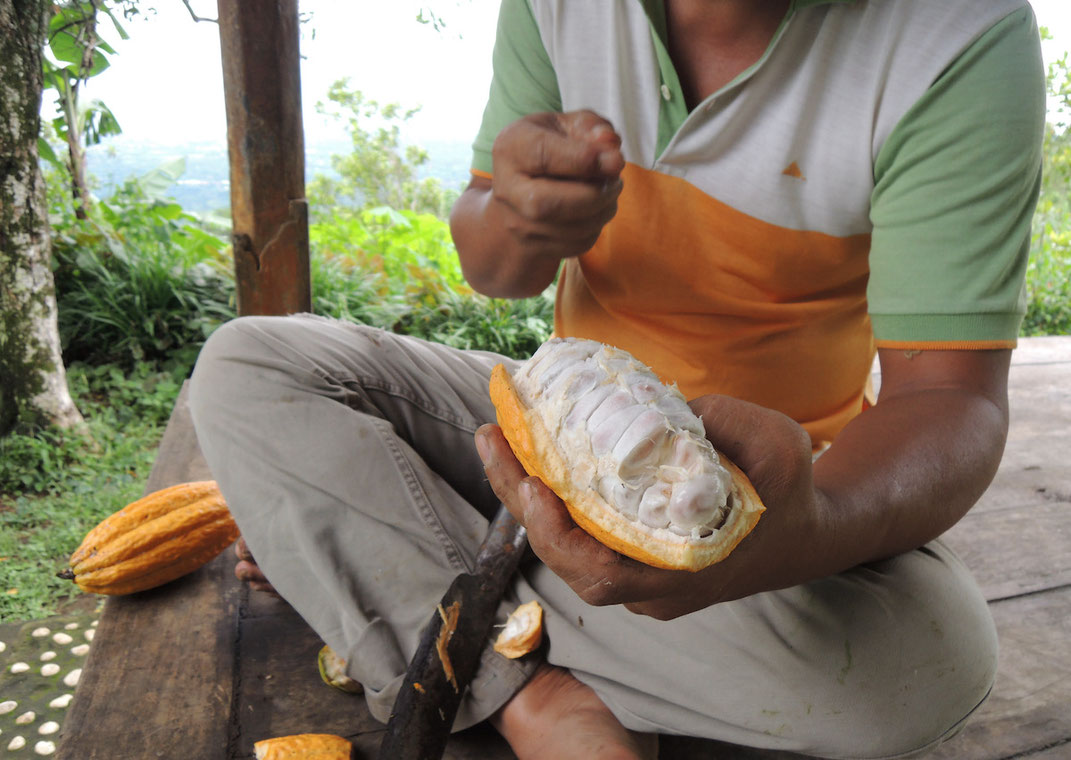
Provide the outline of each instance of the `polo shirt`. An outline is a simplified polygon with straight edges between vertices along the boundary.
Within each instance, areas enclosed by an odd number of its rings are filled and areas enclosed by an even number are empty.
[[[591,109],[610,121],[622,138],[624,188],[615,216],[590,252],[564,261],[558,277],[554,333],[597,339],[627,349],[690,397],[721,392],[780,410],[802,424],[821,447],[859,412],[876,347],[911,349],[974,349],[1014,347],[1025,304],[1024,285],[1032,215],[1039,189],[1045,98],[1038,29],[1027,0],[794,0],[760,60],[690,110],[668,52],[664,4],[655,0],[506,0],[501,5],[488,104],[474,147],[473,172],[491,176],[493,140],[504,126],[529,113]]]

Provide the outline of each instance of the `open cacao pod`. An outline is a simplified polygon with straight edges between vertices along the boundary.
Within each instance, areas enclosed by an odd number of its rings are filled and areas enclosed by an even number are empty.
[[[489,391],[504,435],[529,475],[537,476],[563,500],[576,524],[612,549],[644,563],[663,568],[697,571],[726,557],[755,526],[765,508],[747,476],[709,443],[702,423],[675,386],[664,384],[648,367],[623,350],[589,340],[554,337],[511,375],[502,364],[493,369]]]

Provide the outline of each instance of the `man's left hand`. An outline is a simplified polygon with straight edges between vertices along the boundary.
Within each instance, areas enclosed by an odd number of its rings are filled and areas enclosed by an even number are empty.
[[[813,486],[810,438],[798,424],[778,412],[724,396],[705,396],[691,402],[694,411],[702,416],[709,439],[749,476],[767,509],[752,532],[725,560],[696,573],[658,569],[624,556],[602,544],[574,523],[561,499],[537,477],[528,477],[497,426],[488,424],[477,431],[477,445],[484,457],[486,475],[497,496],[527,529],[530,544],[536,555],[586,602],[593,605],[623,604],[632,612],[668,620],[717,603],[808,579],[799,575],[803,568],[813,569],[820,544],[824,500]]]

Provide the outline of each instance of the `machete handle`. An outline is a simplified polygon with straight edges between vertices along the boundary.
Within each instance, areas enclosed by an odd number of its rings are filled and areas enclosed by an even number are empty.
[[[418,647],[410,662],[390,716],[378,756],[379,760],[441,760],[462,698],[477,668],[501,598],[524,553],[527,543],[526,530],[501,505],[479,550],[473,572],[459,575],[453,581],[422,632]]]

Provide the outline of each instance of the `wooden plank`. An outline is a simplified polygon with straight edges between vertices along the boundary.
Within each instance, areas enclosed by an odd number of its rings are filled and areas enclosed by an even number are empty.
[[[997,626],[1001,649],[997,680],[993,695],[958,736],[929,756],[926,760],[1002,760],[1062,745],[1064,753],[1052,757],[1071,757],[1071,695],[1071,588],[995,602],[991,607]]]
[[[145,492],[150,493],[178,483],[213,479],[210,470],[201,452],[193,426],[188,404],[188,380],[180,390],[176,403],[162,437],[154,463],[147,482]]]
[[[253,742],[262,738],[307,732],[325,732],[344,736],[352,741],[362,757],[375,757],[386,727],[372,717],[362,696],[346,694],[328,687],[320,679],[316,659],[322,641],[285,601],[267,594],[252,592],[243,606],[244,613],[240,622],[239,653],[239,697],[235,707],[240,720],[239,739],[235,757],[244,760],[253,756]],[[490,726],[484,725],[452,737],[444,755],[445,760],[513,760],[514,756],[505,742]]]
[[[810,760],[811,756],[807,756],[796,753],[784,751],[758,749],[723,743],[679,736],[661,736],[659,743],[659,760]]]
[[[1040,336],[1019,339],[1017,348],[1013,351],[1012,360],[1013,366],[1026,364],[1063,363],[1071,363],[1071,336]]]
[[[1033,504],[1043,501],[1071,502],[1071,464],[1068,460],[1071,441],[1071,362],[1014,366],[1011,371],[1009,395],[1010,411],[1010,429],[1003,459],[993,483],[972,511],[979,512]]]
[[[1071,755],[1071,739],[1040,751],[1026,755],[1017,756],[1017,760],[1067,760]]]
[[[178,760],[221,757],[231,741],[228,717],[231,711],[239,585],[232,572],[233,563],[225,554],[189,576],[151,591],[106,600],[95,638],[62,731],[57,757],[78,760],[151,757]],[[206,478],[207,471],[193,435],[184,388],[164,435],[157,460],[145,491],[149,492],[178,482]]]
[[[382,731],[383,727],[370,716],[362,696],[344,693],[325,684],[319,676],[316,657],[323,644],[319,638],[286,602],[266,594],[246,591],[259,601],[260,614],[244,615],[240,621],[238,678],[240,686],[235,707],[239,721],[237,757],[253,757],[253,742],[266,738],[301,733],[331,733],[355,740],[359,735]]]
[[[945,542],[963,559],[978,581],[987,600],[991,601],[1071,585],[1071,503],[1062,502],[1044,503],[969,514],[943,536]]]

